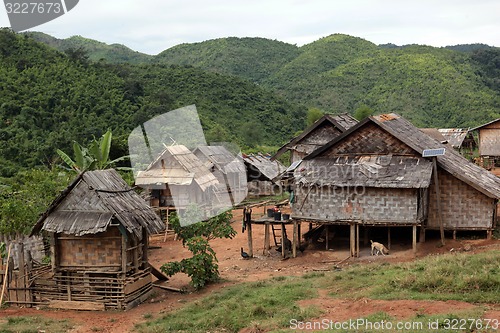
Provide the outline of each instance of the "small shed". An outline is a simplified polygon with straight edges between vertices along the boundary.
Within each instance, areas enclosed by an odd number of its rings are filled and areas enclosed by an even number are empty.
[[[306,157],[295,171],[295,201],[292,207],[292,219],[321,223],[350,225],[353,239],[353,228],[366,225],[391,227],[398,226],[413,226],[414,242],[416,238],[416,228],[420,227],[422,237],[426,229],[440,229],[441,222],[445,230],[486,230],[489,236],[495,227],[496,205],[500,196],[500,179],[469,161],[421,131],[399,115],[389,114],[367,118]],[[445,148],[445,155],[437,157],[437,173],[438,183],[434,183],[432,160],[422,157],[423,149]]]
[[[217,179],[203,163],[200,159],[193,154],[189,149],[182,145],[168,146],[148,167],[145,171],[141,171],[136,175],[135,185],[148,189],[150,193],[150,203],[152,207],[161,207],[179,211],[181,213],[187,209],[190,205],[195,205],[203,211],[207,213],[212,210],[219,200],[227,205],[229,198],[219,198],[222,194],[218,192],[219,188],[219,183]]]
[[[276,178],[286,170],[286,167],[277,160],[272,161],[269,155],[260,154],[260,153],[258,154],[251,154],[249,155],[243,154],[243,159],[246,169],[248,188],[248,193],[253,196],[261,196],[281,194],[282,189],[280,184],[276,183]]]
[[[471,131],[478,131],[479,145],[480,164],[488,170],[492,170],[496,175],[500,176],[500,118],[487,123],[482,125],[475,128],[471,129]]]
[[[248,190],[247,185],[247,177],[245,165],[241,156],[239,155],[233,155],[225,146],[199,146],[193,152],[193,154],[200,159],[207,169],[209,169],[217,179],[220,185],[220,191],[228,194],[232,204],[239,203],[245,199]]]
[[[291,151],[290,162],[291,163],[301,160],[307,155],[330,141],[359,122],[347,113],[338,115],[334,116],[329,114],[323,116],[306,129],[300,134],[281,147],[270,159],[274,160],[287,151]]]
[[[461,153],[465,157],[471,161],[473,157],[474,151],[477,147],[477,143],[471,131],[467,128],[443,128],[438,130],[452,147]]]
[[[164,224],[138,194],[130,188],[115,170],[109,170],[88,171],[80,174],[55,200],[34,226],[31,234],[48,233],[50,239],[51,257],[51,273],[34,279],[33,296],[37,302],[49,301],[49,305],[56,307],[80,309],[128,309],[147,298],[152,288],[151,270],[148,261],[148,235],[164,231]]]

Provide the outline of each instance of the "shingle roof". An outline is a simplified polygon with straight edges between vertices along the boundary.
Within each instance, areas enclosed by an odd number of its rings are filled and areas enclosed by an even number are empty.
[[[245,173],[246,171],[243,161],[239,157],[232,154],[228,149],[223,146],[198,146],[193,152],[205,165],[209,170],[212,166],[224,173]]]
[[[87,171],[81,174],[56,198],[48,209],[37,222],[30,234],[35,234],[43,230],[51,232],[72,234],[78,236],[89,234],[95,234],[106,230],[115,217],[130,233],[134,233],[141,239],[143,226],[150,233],[158,233],[164,230],[164,224],[140,196],[130,187],[126,183],[114,169],[105,170]]]
[[[270,160],[274,160],[283,154],[283,153],[297,145],[315,131],[322,126],[329,125],[334,127],[338,129],[340,133],[344,132],[359,122],[354,118],[348,114],[344,113],[344,114],[337,115],[335,116],[327,114],[323,116],[314,123],[307,128],[299,135],[293,138],[287,143],[280,148],[278,150],[275,155],[272,156]],[[315,149],[322,144],[326,143],[333,138],[329,137],[327,138],[322,138],[325,142],[318,142],[318,144],[313,146],[309,148],[303,149],[308,153],[312,152]]]
[[[422,132],[408,121],[400,116],[392,113],[367,118],[339,136],[326,145],[318,149],[304,159],[311,159],[327,150],[338,142],[368,123],[374,123],[420,154],[422,153],[424,149],[446,148],[446,146]],[[500,197],[500,178],[471,162],[455,152],[451,149],[446,149],[445,155],[437,157],[437,162],[440,167],[477,190],[489,197],[499,199]]]
[[[469,130],[471,131],[475,131],[492,124],[498,122],[500,122],[500,118],[499,118],[497,119],[496,119],[484,124],[471,129]]]
[[[249,168],[253,169],[248,171],[249,176],[261,180],[267,180],[271,181],[284,171],[286,168],[278,161],[271,161],[269,157],[261,154],[254,154],[250,155],[243,155],[244,162]],[[253,177],[255,172],[259,172],[259,177]]]
[[[323,186],[354,187],[359,186],[389,188],[426,188],[430,185],[430,181],[432,173],[432,163],[425,159],[416,157],[383,155],[377,155],[361,156],[340,156],[336,158],[321,158],[303,161],[300,166],[294,173],[295,178],[298,183],[313,184]]]

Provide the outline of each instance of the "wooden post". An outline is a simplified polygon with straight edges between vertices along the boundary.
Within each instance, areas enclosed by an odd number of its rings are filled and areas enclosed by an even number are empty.
[[[281,223],[281,241],[282,253],[282,257],[285,258],[286,254],[286,249],[285,236],[287,239],[286,232],[286,231],[284,223]]]
[[[51,262],[52,270],[55,271],[56,271],[56,265],[58,260],[56,252],[56,240],[57,234],[55,233],[50,233],[50,246],[51,258]]]
[[[388,242],[387,240],[388,247],[387,247],[389,251],[391,248],[391,229],[389,225],[388,227],[388,233],[387,238],[388,236]]]
[[[359,223],[356,223],[356,257],[359,257],[360,253],[359,252]]]
[[[444,247],[445,243],[444,228],[442,216],[440,194],[438,177],[437,162],[437,157],[433,157],[433,168],[434,178],[436,197],[436,201],[438,212],[438,217],[440,228],[441,243]]]
[[[453,230],[452,236],[453,240],[456,240],[456,236],[457,232],[456,230]]]
[[[417,249],[417,241],[416,243],[417,235],[417,226],[415,225],[413,225],[412,240],[412,246],[413,254],[416,255]]]
[[[353,223],[351,223],[350,226],[350,253],[351,257],[354,257],[355,247],[355,227]]]
[[[263,254],[265,254],[265,251],[269,251],[270,249],[270,226],[269,222],[266,221],[264,227],[265,227],[264,232],[264,247]]]
[[[293,231],[292,248],[292,254],[293,258],[296,258],[297,254],[297,233],[297,221],[295,220],[293,220]]]
[[[10,263],[10,257],[11,253],[12,241],[9,245],[7,257],[7,265],[6,265],[4,278],[1,292],[0,297],[0,307],[2,304],[6,286],[8,278],[8,275]]]
[[[248,243],[248,254],[251,259],[253,256],[253,242],[252,229],[252,225],[251,220],[247,221],[246,222],[247,233]]]
[[[127,270],[127,263],[128,259],[127,256],[127,243],[126,236],[123,234],[121,234],[121,257],[122,255],[121,262],[121,266],[122,274],[126,274]]]
[[[163,242],[166,242],[169,229],[169,209],[167,206],[166,213],[166,226]],[[161,215],[161,209],[160,211],[160,217]]]
[[[24,246],[24,245],[21,241],[18,244],[18,251],[17,255],[18,259],[18,263],[19,279],[16,279],[15,287],[18,288],[16,291],[17,300],[24,302],[26,301],[26,294],[25,290],[20,288],[23,288],[22,282],[24,282],[25,278],[24,278],[26,273],[25,270]]]

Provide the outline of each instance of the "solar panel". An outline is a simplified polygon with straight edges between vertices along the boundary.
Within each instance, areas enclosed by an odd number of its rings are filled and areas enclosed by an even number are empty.
[[[440,156],[445,154],[445,148],[438,148],[436,149],[427,149],[423,150],[422,156],[425,157],[429,157]]]

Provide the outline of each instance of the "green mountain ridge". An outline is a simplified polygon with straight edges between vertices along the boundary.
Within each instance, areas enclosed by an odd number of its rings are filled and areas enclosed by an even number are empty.
[[[70,153],[73,140],[84,145],[94,137],[99,137],[108,129],[113,130],[112,158],[128,154],[127,137],[132,129],[155,116],[187,105],[196,104],[205,133],[208,141],[231,141],[246,149],[258,145],[279,145],[304,126],[305,109],[282,98],[248,80],[191,67],[159,64],[140,65],[126,64],[110,64],[103,62],[90,62],[82,53],[64,54],[23,34],[16,34],[7,29],[0,29],[0,143],[0,154],[2,161],[0,168],[0,176],[10,176],[22,169],[57,163],[56,148]]]

